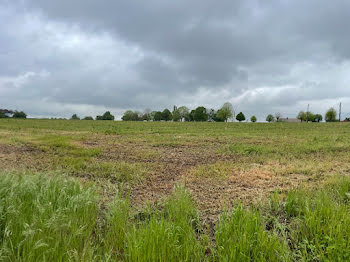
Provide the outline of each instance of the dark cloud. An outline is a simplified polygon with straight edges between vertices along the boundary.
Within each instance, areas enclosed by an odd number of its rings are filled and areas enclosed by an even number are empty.
[[[133,0],[127,1],[62,0],[58,1],[35,0],[7,1],[0,2],[0,79],[1,103],[5,106],[24,104],[28,112],[34,115],[52,114],[61,106],[60,114],[71,114],[70,110],[86,110],[94,112],[106,107],[111,108],[117,112],[130,108],[134,109],[170,107],[174,104],[185,104],[189,106],[205,105],[209,107],[217,107],[227,100],[233,102],[235,106],[250,113],[259,112],[262,116],[272,110],[294,112],[298,111],[303,103],[313,103],[318,111],[343,99],[345,108],[349,100],[350,36],[346,30],[350,25],[350,2],[346,0],[329,1],[249,0],[230,1],[226,0],[218,2],[207,0],[184,1],[167,1],[151,0],[142,2]],[[51,104],[58,104],[51,110],[44,108]]]

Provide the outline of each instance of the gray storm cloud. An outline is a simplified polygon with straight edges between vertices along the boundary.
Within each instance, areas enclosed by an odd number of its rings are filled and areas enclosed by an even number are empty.
[[[345,0],[329,1],[262,1],[258,0],[238,1],[225,0],[218,2],[206,0],[184,1],[108,1],[78,0],[74,1],[14,0],[0,2],[0,107],[18,108],[26,111],[32,116],[68,116],[73,113],[86,114],[98,114],[102,110],[109,109],[119,116],[126,109],[160,109],[177,105],[219,107],[226,101],[232,102],[237,110],[264,117],[268,113],[278,112],[293,117],[309,103],[314,111],[322,113],[342,100],[345,112],[350,112],[350,76],[350,36],[347,32],[350,22],[350,2]]]

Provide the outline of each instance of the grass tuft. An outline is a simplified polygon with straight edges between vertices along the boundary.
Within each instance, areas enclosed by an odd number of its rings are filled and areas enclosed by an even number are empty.
[[[217,261],[288,261],[288,250],[286,244],[275,235],[269,235],[265,228],[260,215],[257,211],[243,209],[243,205],[239,204],[231,211],[222,215],[216,229],[216,243]]]
[[[39,175],[28,175],[6,174],[1,174],[0,185],[0,261],[64,261],[71,260],[77,257],[87,260],[91,259],[93,254],[91,246],[91,239],[95,225],[97,210],[97,196],[92,188],[83,188],[80,183],[64,177],[50,177]]]

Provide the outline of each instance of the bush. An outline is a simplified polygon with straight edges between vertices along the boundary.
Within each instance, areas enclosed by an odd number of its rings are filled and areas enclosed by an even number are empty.
[[[256,116],[253,115],[250,120],[251,120],[251,122],[255,123],[257,120]]]

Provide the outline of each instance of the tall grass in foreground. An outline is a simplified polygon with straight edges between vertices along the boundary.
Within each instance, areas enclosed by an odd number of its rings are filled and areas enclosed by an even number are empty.
[[[173,193],[161,209],[151,210],[145,212],[135,220],[133,224],[128,223],[124,216],[116,210],[125,210],[125,206],[126,202],[118,201],[116,206],[112,208],[111,214],[108,218],[108,226],[106,243],[116,251],[119,256],[123,254],[124,261],[202,261],[205,257],[205,251],[207,242],[205,238],[201,239],[196,233],[199,229],[199,216],[188,192],[182,187],[177,187]],[[124,239],[124,243],[120,241]]]
[[[312,193],[300,190],[289,193],[286,200],[285,211],[290,220],[289,228],[291,240],[291,247],[296,259],[303,261],[350,261],[350,183],[349,179],[341,179],[340,181],[329,185],[325,188]]]
[[[0,261],[350,261],[350,178],[339,179],[316,191],[296,190],[289,193],[281,201],[276,193],[268,205],[248,209],[238,204],[230,211],[223,214],[216,225],[212,243],[208,234],[203,230],[196,207],[189,193],[181,186],[177,187],[169,198],[158,206],[150,207],[139,213],[132,209],[128,200],[118,196],[109,206],[107,210],[102,212],[98,210],[97,197],[92,187],[84,187],[77,181],[62,176],[54,177],[39,175],[24,175],[0,173]]]
[[[67,179],[41,176],[37,175],[0,174],[0,261],[46,261],[91,260],[93,254],[91,244],[91,238],[95,225],[97,210],[97,203],[96,196],[91,188],[84,188],[77,182]]]
[[[216,230],[216,245],[217,259],[220,261],[288,261],[289,259],[288,249],[284,242],[283,242],[274,235],[269,235],[265,228],[260,215],[258,212],[251,210],[245,210],[241,204],[240,204],[230,212],[222,215]]]

